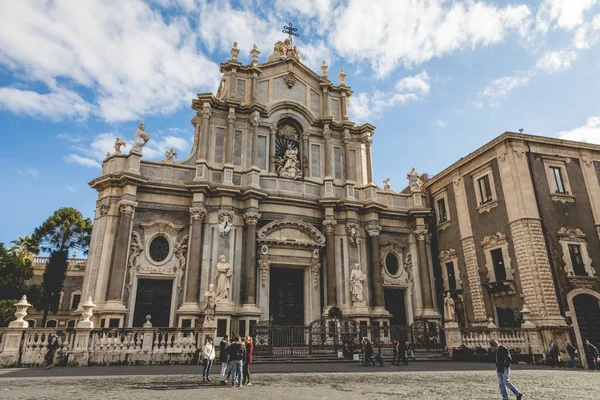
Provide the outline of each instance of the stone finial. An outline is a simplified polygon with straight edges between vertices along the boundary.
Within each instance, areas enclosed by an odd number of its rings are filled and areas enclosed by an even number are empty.
[[[488,319],[488,323],[487,328],[490,329],[496,329],[497,327],[493,320],[493,318],[489,317]]]
[[[151,315],[146,315],[145,320],[146,318],[146,322],[143,324],[143,328],[152,328],[153,324],[152,326],[151,319]]]
[[[328,68],[326,60],[323,60],[321,68],[322,76],[325,78],[327,78],[328,71],[329,67]]]
[[[231,50],[232,61],[237,62],[238,58],[238,55],[240,51],[237,47],[238,45],[237,41],[235,41]]]
[[[347,75],[344,71],[344,68],[341,68],[340,71],[339,75],[338,73],[338,78],[340,82],[340,86],[345,86],[345,79]]]
[[[94,324],[90,319],[93,315],[93,310],[96,306],[92,301],[91,295],[84,303],[80,304],[82,311],[81,315],[83,319],[77,324],[77,328],[81,328],[94,329]]]
[[[16,310],[15,314],[16,320],[9,322],[9,328],[28,328],[28,322],[23,319],[27,316],[27,309],[32,306],[29,304],[25,295],[23,295],[20,301],[15,304]]]
[[[256,44],[255,45],[254,43],[253,48],[250,52],[252,59],[251,63],[254,67],[255,66],[258,64],[258,57],[260,53]]]

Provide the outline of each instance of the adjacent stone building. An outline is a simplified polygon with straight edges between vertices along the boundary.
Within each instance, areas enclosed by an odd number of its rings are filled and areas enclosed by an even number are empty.
[[[582,338],[589,338],[594,343],[600,343],[600,287],[595,267],[600,264],[600,146],[577,142],[507,132],[450,166],[424,184],[436,216],[430,227],[434,231],[436,275],[438,299],[450,291],[456,305],[459,324],[464,327],[487,326],[491,322],[501,328],[521,326],[523,317],[541,331],[546,346],[552,338],[564,344],[568,324],[573,326],[574,341],[582,350]]]
[[[187,327],[215,321],[219,337],[228,332],[248,334],[258,321],[297,325],[310,324],[337,306],[345,315],[368,325],[407,325],[418,319],[439,320],[427,222],[432,213],[422,190],[422,178],[413,170],[409,175],[409,188],[403,193],[393,193],[387,183],[383,189],[373,182],[371,145],[375,127],[369,124],[357,125],[348,118],[348,100],[352,94],[343,70],[338,74],[339,84],[332,83],[324,62],[319,75],[302,63],[298,49],[287,40],[276,43],[271,57],[260,63],[256,46],[250,51],[253,60],[246,66],[239,61],[237,43],[231,50],[231,58],[219,66],[223,77],[216,94],[200,94],[192,103],[191,134],[195,143],[189,157],[178,160],[171,150],[160,163],[142,159],[143,145],[152,138],[141,123],[129,154],[122,153],[123,142],[117,139],[114,152],[103,161],[102,175],[89,184],[99,193],[93,231],[82,289],[82,298],[91,297],[96,305],[93,318],[96,327],[141,327],[149,314],[154,326]]]

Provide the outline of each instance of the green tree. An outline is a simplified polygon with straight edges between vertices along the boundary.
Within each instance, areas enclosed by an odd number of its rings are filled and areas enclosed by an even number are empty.
[[[35,256],[39,251],[39,242],[34,238],[30,236],[19,236],[18,239],[11,242],[13,246],[11,247],[10,251],[16,254],[22,259],[27,259],[33,262]]]
[[[58,210],[39,227],[35,229],[33,236],[34,240],[39,243],[42,250],[50,253],[50,257],[43,276],[43,292],[39,306],[43,311],[42,327],[44,326],[49,312],[57,312],[61,293],[66,273],[69,253],[71,249],[76,249],[86,254],[89,246],[92,228],[92,221],[83,217],[79,211],[73,208],[65,207]]]
[[[13,319],[15,310],[13,306],[22,296],[23,294],[27,294],[27,286],[26,281],[32,278],[33,274],[33,262],[29,259],[23,259],[13,252],[6,249],[2,243],[0,243],[0,326],[7,326],[9,322]]]

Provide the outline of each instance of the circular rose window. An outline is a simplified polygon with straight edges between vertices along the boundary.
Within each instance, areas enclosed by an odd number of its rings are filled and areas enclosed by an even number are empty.
[[[156,262],[160,262],[164,261],[167,257],[169,253],[169,248],[170,248],[168,240],[163,236],[158,236],[153,239],[150,245],[149,250],[149,254],[152,260]]]
[[[385,261],[385,265],[387,270],[390,275],[394,276],[398,274],[399,270],[399,266],[398,257],[393,253],[391,252],[386,255]]]

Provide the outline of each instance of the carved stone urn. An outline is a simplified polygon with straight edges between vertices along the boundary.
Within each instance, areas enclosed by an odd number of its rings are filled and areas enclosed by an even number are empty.
[[[23,295],[20,301],[15,304],[16,310],[15,314],[16,320],[9,323],[9,328],[28,328],[28,322],[23,319],[27,314],[27,309],[32,305],[29,304],[25,295]]]
[[[92,311],[96,306],[92,301],[91,295],[86,302],[81,304],[82,312],[82,320],[77,324],[77,328],[84,328],[93,329],[93,323],[90,319],[94,313]]]

